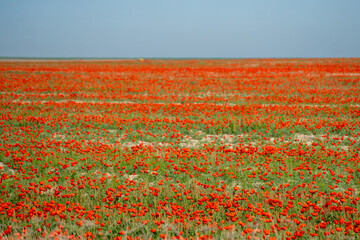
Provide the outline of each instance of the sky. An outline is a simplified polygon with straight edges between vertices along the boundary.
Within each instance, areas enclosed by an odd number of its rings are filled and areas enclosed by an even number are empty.
[[[259,58],[356,57],[360,57],[360,0],[304,0],[300,1],[280,0],[130,0],[0,0],[0,57],[37,57],[60,58]]]

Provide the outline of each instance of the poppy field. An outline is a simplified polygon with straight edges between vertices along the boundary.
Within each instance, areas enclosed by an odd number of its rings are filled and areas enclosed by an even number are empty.
[[[289,59],[163,60],[159,59],[97,60],[52,60],[0,61],[0,239],[360,239],[360,59],[347,59]]]

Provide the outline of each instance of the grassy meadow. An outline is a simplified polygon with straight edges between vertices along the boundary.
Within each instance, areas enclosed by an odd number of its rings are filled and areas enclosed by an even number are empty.
[[[142,60],[53,60],[0,61],[0,239],[272,239],[360,239],[360,59],[349,59],[294,59]]]

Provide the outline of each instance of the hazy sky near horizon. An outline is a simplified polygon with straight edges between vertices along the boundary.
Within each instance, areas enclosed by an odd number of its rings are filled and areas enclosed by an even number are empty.
[[[146,58],[193,58],[235,58],[300,57],[360,57],[360,0],[305,0],[301,1],[279,0],[225,0],[221,1],[209,0],[87,0],[31,0],[0,0],[0,57],[63,57]]]

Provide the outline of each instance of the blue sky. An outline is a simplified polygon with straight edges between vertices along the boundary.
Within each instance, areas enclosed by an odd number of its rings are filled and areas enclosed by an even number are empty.
[[[360,0],[305,0],[301,1],[281,0],[217,0],[102,0],[60,0],[0,0],[0,57],[61,57],[148,58],[192,58],[240,58],[289,57],[360,57]]]

